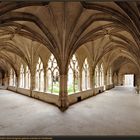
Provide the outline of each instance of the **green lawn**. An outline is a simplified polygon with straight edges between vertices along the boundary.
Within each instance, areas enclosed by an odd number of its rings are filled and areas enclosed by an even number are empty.
[[[68,93],[71,93],[69,94],[74,93],[73,86],[74,85],[69,85],[68,88]],[[79,91],[78,86],[79,85],[75,85],[75,92]]]
[[[59,93],[59,83],[54,83],[53,88],[53,93]],[[52,90],[51,86],[49,86],[48,91],[51,92],[51,88]]]
[[[53,86],[53,93],[59,93],[59,83],[55,83]],[[73,86],[73,84],[72,84],[68,86],[68,94],[74,93]],[[75,92],[79,91],[78,86],[79,85],[75,85]],[[48,92],[51,92],[51,86],[48,87]]]

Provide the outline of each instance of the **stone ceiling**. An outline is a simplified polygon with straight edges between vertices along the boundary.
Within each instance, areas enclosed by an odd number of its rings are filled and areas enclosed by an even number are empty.
[[[71,57],[79,47],[86,46],[88,52],[93,60],[95,64],[99,62],[102,57],[105,56],[105,59],[113,64],[114,61],[117,60],[121,62],[123,57],[118,58],[117,56],[123,56],[127,58],[137,65],[137,67],[140,71],[140,62],[139,58],[140,54],[140,2],[118,2],[120,1],[112,2],[40,2],[35,2],[0,2],[0,68],[4,69],[4,70],[8,69],[8,65],[13,65],[15,59],[19,58],[24,61],[28,60],[27,59],[28,49],[26,49],[26,52],[22,50],[30,47],[31,41],[35,41],[38,45],[40,44],[54,54],[58,62],[60,69],[60,73],[65,73],[66,69],[65,68],[68,64]],[[92,51],[94,47],[94,54]],[[113,56],[115,59],[111,60]],[[107,54],[111,56],[110,58]]]

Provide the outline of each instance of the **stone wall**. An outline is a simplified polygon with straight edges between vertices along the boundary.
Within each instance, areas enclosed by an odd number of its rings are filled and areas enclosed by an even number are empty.
[[[41,92],[37,91],[33,91],[32,96],[33,97],[40,100],[53,104],[58,106],[59,107],[60,106],[59,101],[59,96],[57,95],[52,94],[48,93]]]
[[[69,95],[68,98],[69,101],[69,105],[71,105],[80,101],[81,100],[83,100],[90,97],[94,96],[103,92],[104,92],[104,87],[103,86],[101,87],[96,88],[93,90],[88,90],[80,92],[78,92],[74,94]],[[108,85],[108,88],[111,88],[109,89],[113,88],[113,85]]]
[[[110,90],[110,89],[114,88],[114,85],[112,84],[110,85],[106,85],[106,90]]]
[[[72,94],[68,96],[69,104],[70,105],[75,103],[78,102],[78,98],[82,98],[80,99],[83,100],[89,97],[94,96],[94,91],[92,90],[88,90],[86,91],[78,92],[74,94]]]
[[[103,86],[101,87],[96,88],[93,90],[88,90],[75,93],[68,96],[69,105],[71,105],[87,98],[94,96],[103,92],[104,92],[104,88]],[[60,107],[59,96],[57,95],[52,94],[48,93],[41,92],[37,91],[32,91],[32,96],[33,98],[41,100],[45,102],[53,104],[59,107]],[[8,86],[8,90],[9,90],[20,93],[27,96],[30,96],[30,91],[29,89],[19,88],[15,89],[17,88],[10,86]],[[107,89],[110,89],[114,87],[113,84],[111,85],[107,85],[107,87],[106,85]]]
[[[32,97],[43,101],[49,103],[53,104],[57,106],[61,106],[59,104],[59,96],[57,95],[47,93],[36,91],[32,91]],[[30,90],[29,89],[19,88],[15,89],[17,88],[10,86],[9,85],[7,89],[12,91],[17,92],[24,95],[29,96],[30,96]]]

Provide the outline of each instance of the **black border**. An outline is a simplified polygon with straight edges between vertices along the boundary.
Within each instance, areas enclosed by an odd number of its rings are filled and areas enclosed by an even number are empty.
[[[78,136],[79,135],[67,136],[62,135],[56,136],[34,135],[27,135],[29,136],[25,135],[0,135],[0,140],[73,140],[77,139],[84,140],[101,140],[105,139],[109,140],[113,139],[111,140],[119,140],[123,139],[124,140],[128,139],[133,140],[140,140],[140,134],[139,136],[133,135],[134,136],[130,135],[99,135],[101,136],[96,135],[90,136],[86,135],[88,136],[83,135],[82,137],[82,135]],[[25,2],[34,1],[34,2],[38,1],[47,2],[83,2],[81,1],[90,2],[115,2],[117,1],[122,2],[120,1],[125,2],[123,1],[128,2],[140,2],[140,0],[0,0],[2,2],[18,2],[22,1]]]
[[[34,135],[32,136],[28,136],[20,135],[22,136],[16,135],[18,136],[14,135],[16,136],[0,136],[0,140],[78,140],[76,139],[85,140],[105,140],[103,139],[112,140],[128,140],[126,139],[135,140],[140,140],[140,136],[122,136],[124,135],[120,136],[116,135],[117,136],[106,136],[108,135],[102,136],[44,136],[40,135],[39,137],[39,135],[35,136]]]

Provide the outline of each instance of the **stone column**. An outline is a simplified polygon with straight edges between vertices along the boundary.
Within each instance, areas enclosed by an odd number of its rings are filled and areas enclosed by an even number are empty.
[[[22,88],[26,88],[26,83],[27,85],[26,80],[26,68],[24,68],[24,87]]]
[[[46,68],[44,68],[44,92],[46,92],[46,78],[47,80]]]
[[[107,84],[107,73],[105,73],[104,76],[104,86],[105,86],[104,90],[105,90],[109,89],[107,87],[108,82]]]
[[[114,86],[117,86],[118,85],[117,74],[115,73],[114,72],[112,81]]]
[[[33,96],[32,93],[35,88],[35,76],[36,70],[36,66],[35,63],[36,65],[35,61],[34,57],[35,59],[34,53],[34,49],[33,45],[31,45],[31,54],[30,67],[30,96],[32,97]],[[32,43],[34,42],[32,39]]]
[[[5,77],[6,83],[7,88],[9,85],[9,77]],[[8,76],[8,75],[7,74],[7,76]]]
[[[117,73],[116,77],[117,75],[117,86],[119,86],[119,75]]]
[[[60,86],[59,97],[60,107],[61,111],[65,111],[68,107],[69,106],[68,99],[67,84],[67,76],[69,75],[65,74],[60,74]]]
[[[79,73],[79,90],[82,91],[82,68],[80,68]]]
[[[136,75],[136,93],[138,93],[139,95],[140,89],[140,75]]]
[[[100,87],[100,69],[98,69],[98,75],[97,73],[98,83],[98,87]]]
[[[90,88],[93,89],[95,88],[95,84],[94,73],[94,67],[91,67],[90,70],[90,78],[89,76],[90,80]]]
[[[118,74],[118,84],[120,87],[123,83],[123,78],[121,74]]]
[[[46,88],[45,86],[46,89],[46,93],[48,91],[49,85],[49,78],[46,72],[46,82],[45,80],[46,84]]]
[[[58,80],[60,80],[59,85],[59,106],[61,111],[65,111],[69,106],[68,93],[67,87],[68,85],[68,68],[70,61],[69,55],[66,55],[66,54],[65,50],[64,52],[62,51],[60,55],[59,61],[58,62],[60,79]]]
[[[119,77],[120,77],[120,84],[122,87],[124,83],[123,82],[123,76],[125,76],[121,74]]]
[[[35,88],[35,73],[31,73],[30,88],[30,95],[32,98],[32,92]]]
[[[15,89],[16,87],[16,93],[18,88],[19,88],[20,82],[20,75],[19,72],[16,76],[16,85]]]

